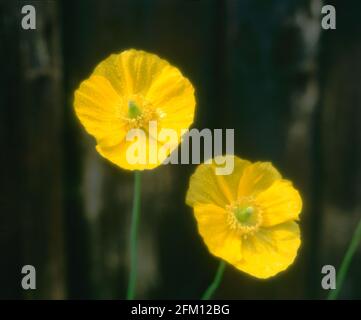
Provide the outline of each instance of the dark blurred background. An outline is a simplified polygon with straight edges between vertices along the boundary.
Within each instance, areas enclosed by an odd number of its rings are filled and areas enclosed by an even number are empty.
[[[269,160],[300,189],[304,202],[301,224],[302,245],[295,263],[286,271],[271,279],[260,281],[229,267],[215,298],[325,298],[328,293],[321,288],[321,267],[328,264],[339,266],[361,213],[361,2],[357,0],[337,1],[302,0],[131,0],[23,1],[1,0],[0,5],[0,56],[1,66],[0,89],[1,179],[0,202],[0,298],[62,298],[121,299],[125,297],[128,269],[128,240],[133,187],[133,174],[115,167],[96,153],[94,140],[84,132],[73,112],[73,94],[79,83],[89,75],[97,64],[111,53],[130,48],[137,48],[158,54],[182,70],[196,88],[197,107],[194,128],[235,128],[235,154],[251,160]],[[139,272],[137,298],[199,298],[214,276],[219,261],[209,254],[198,233],[191,209],[184,202],[189,177],[195,165],[168,165],[144,173],[139,251]],[[355,255],[340,298],[361,299],[361,250]],[[37,30],[21,30],[21,7],[26,4],[34,4],[37,14]],[[37,289],[25,291],[21,288],[21,267],[27,264],[35,265],[37,272]],[[321,7],[326,4],[336,5],[337,30],[321,29]]]

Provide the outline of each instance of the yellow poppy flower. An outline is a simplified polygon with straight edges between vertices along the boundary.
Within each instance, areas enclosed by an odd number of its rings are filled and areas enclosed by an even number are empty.
[[[194,88],[188,79],[184,77],[178,69],[156,55],[142,51],[132,49],[116,54],[112,54],[98,65],[88,79],[84,80],[75,92],[74,105],[76,114],[88,133],[95,137],[97,144],[96,149],[101,155],[120,167],[132,170],[151,169],[160,165],[179,144],[182,130],[186,129],[193,123],[195,105]],[[143,131],[145,137],[139,136],[137,140],[144,140],[144,151],[147,156],[145,163],[135,163],[127,158],[127,151],[133,142],[127,139],[127,134],[132,129]],[[161,147],[168,142],[158,140],[158,133],[162,128],[176,130],[178,139],[177,143],[173,144],[158,156],[150,155],[152,146]],[[149,134],[149,126],[151,122],[156,124],[155,135]]]
[[[214,163],[199,165],[192,176],[186,198],[187,204],[193,207],[198,226],[199,232],[211,253],[233,265],[238,269],[258,278],[267,278],[275,275],[289,266],[294,260],[301,242],[299,226],[296,222],[302,209],[302,201],[298,191],[293,187],[291,182],[283,179],[278,171],[269,162],[258,162],[254,163],[232,156],[228,155],[225,157],[234,157],[234,172],[228,176],[216,175]]]

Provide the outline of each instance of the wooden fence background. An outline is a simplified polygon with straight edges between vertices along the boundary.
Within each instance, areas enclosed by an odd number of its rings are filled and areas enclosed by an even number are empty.
[[[322,0],[149,0],[19,1],[1,0],[0,5],[0,59],[2,67],[0,81],[1,186],[0,195],[0,298],[124,298],[128,268],[128,239],[133,181],[132,174],[114,167],[95,152],[93,139],[86,135],[76,119],[72,108],[73,92],[82,80],[88,76],[96,64],[111,53],[134,47],[159,54],[181,69],[194,84],[197,97],[196,128],[235,128],[235,153],[252,160],[270,160],[300,189],[304,199],[304,209],[301,222],[303,242],[297,260],[289,270],[270,280],[259,281],[228,267],[217,298],[324,298],[327,293],[321,287],[321,267],[326,264],[339,265],[361,212],[361,19],[360,0],[330,1],[337,9],[337,29],[325,31],[320,26]],[[198,234],[191,211],[184,202],[188,179],[195,165],[162,166],[144,175],[139,255],[139,278],[137,293],[138,298],[198,298],[214,275],[217,262],[207,251]],[[342,298],[361,298],[361,250],[357,251],[342,293]],[[20,29],[21,8],[24,3],[35,5],[37,12],[37,27],[36,31]],[[21,266],[31,264],[37,268],[37,290],[28,291],[21,290]]]

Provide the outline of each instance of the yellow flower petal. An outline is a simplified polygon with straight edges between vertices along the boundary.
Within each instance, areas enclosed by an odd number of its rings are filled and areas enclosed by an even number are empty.
[[[168,62],[158,57],[157,55],[151,54],[141,50],[130,49],[122,52],[119,54],[113,54],[99,64],[94,71],[94,75],[99,75],[108,78],[114,88],[122,95],[128,96],[140,93],[146,94],[155,78],[158,74],[162,72],[165,67],[169,66]]]
[[[216,175],[216,170],[217,166],[213,160],[213,164],[202,164],[198,166],[194,174],[191,176],[189,188],[186,197],[186,203],[191,206],[198,204],[208,204],[213,203],[221,207],[225,207],[225,205],[229,204],[237,198],[237,188],[240,178],[246,168],[251,162],[234,157],[234,170],[232,174],[228,175]],[[216,158],[220,159],[225,157],[224,156]]]
[[[300,232],[298,224],[294,222],[286,222],[286,223],[265,229],[261,229],[253,236],[247,238],[247,240],[243,241],[242,251],[243,257],[242,261],[236,264],[235,267],[245,272],[258,278],[269,278],[284,270],[295,261],[294,260],[301,242],[300,237]]]
[[[194,212],[198,225],[198,230],[210,252],[216,256],[221,258],[232,264],[236,263],[242,258],[241,251],[241,238],[237,236],[237,233],[230,230],[226,220],[227,212],[223,209],[214,205],[199,205],[194,208]]]
[[[271,226],[275,225],[291,220],[297,220],[302,208],[302,201],[298,191],[292,186],[292,183],[286,180],[278,180],[273,183],[268,189],[258,194],[256,200],[257,204],[261,207],[263,220],[262,221],[262,226]]]
[[[247,196],[255,196],[260,192],[267,189],[273,182],[281,178],[280,173],[273,167],[271,163],[267,162],[256,162],[246,168],[242,177],[239,183],[238,190],[238,197]]]
[[[166,155],[158,159],[158,162],[154,163],[150,163],[148,160],[148,157],[151,152],[150,149],[150,145],[149,141],[152,141],[157,144],[157,148],[160,148],[161,146],[156,140],[146,135],[145,139],[141,137],[139,143],[145,146],[143,151],[146,158],[146,163],[134,163],[141,157],[137,153],[133,158],[130,152],[129,160],[127,157],[127,153],[133,142],[124,140],[118,145],[114,146],[105,146],[99,143],[96,147],[96,150],[105,158],[109,160],[116,165],[122,168],[130,170],[137,170],[154,169],[166,159]]]
[[[107,146],[112,146],[121,142],[126,133],[123,124],[119,121],[117,119],[122,112],[120,108],[121,104],[121,99],[106,78],[98,76],[91,76],[90,78],[82,83],[75,94],[74,106],[77,115],[87,131],[97,139],[97,141]]]
[[[164,115],[161,120],[161,126],[167,128],[181,129],[188,128],[193,121],[194,115],[194,108],[195,104],[194,89],[188,79],[184,77],[178,69],[167,64],[162,71],[155,76],[151,86],[146,94],[146,100],[148,101]]]

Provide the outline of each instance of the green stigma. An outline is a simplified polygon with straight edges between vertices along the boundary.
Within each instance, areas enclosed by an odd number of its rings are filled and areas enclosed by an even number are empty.
[[[240,223],[244,223],[248,221],[254,211],[253,207],[249,206],[250,207],[240,208],[238,206],[238,208],[234,210],[234,214],[236,218]]]
[[[130,100],[128,103],[128,117],[131,119],[137,118],[140,114],[141,116],[141,111],[134,101]]]

